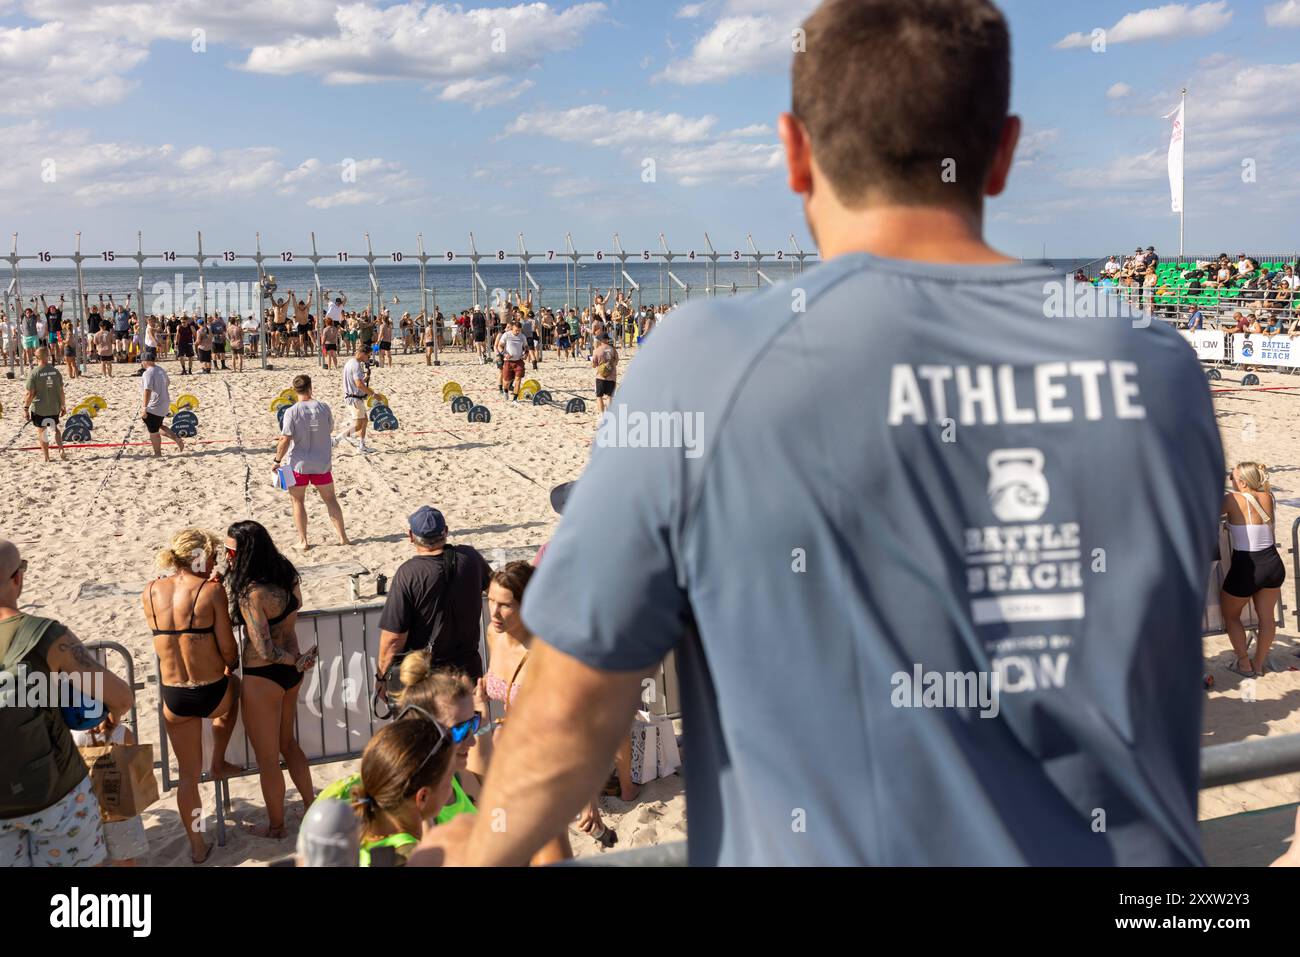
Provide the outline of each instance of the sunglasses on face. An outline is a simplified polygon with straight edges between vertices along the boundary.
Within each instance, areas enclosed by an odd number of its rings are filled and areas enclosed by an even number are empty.
[[[469,736],[477,732],[482,725],[482,715],[476,712],[467,720],[451,726],[448,731],[454,744],[460,744]]]

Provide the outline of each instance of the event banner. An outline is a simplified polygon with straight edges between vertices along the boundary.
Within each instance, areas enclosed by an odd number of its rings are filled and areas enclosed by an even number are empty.
[[[1193,332],[1179,330],[1181,335],[1195,350],[1198,359],[1204,361],[1223,361],[1225,357],[1224,346],[1225,342],[1225,332],[1217,330],[1200,330]]]
[[[1268,336],[1257,334],[1235,334],[1233,338],[1233,362],[1242,365],[1260,365],[1290,367],[1300,366],[1300,342],[1286,335]]]

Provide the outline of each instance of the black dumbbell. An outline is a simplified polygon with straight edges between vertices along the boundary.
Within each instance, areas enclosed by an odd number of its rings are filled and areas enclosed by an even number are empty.
[[[584,400],[578,397],[574,397],[562,403],[555,400],[549,391],[542,389],[535,393],[532,398],[533,406],[551,406],[561,410],[567,414],[582,413],[586,411],[586,404]]]

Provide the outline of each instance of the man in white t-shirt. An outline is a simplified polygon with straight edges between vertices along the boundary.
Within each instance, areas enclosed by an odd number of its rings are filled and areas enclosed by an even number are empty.
[[[368,352],[364,346],[358,344],[353,358],[346,363],[343,370],[343,378],[345,405],[352,410],[354,422],[348,429],[334,437],[334,443],[346,439],[351,441],[354,433],[357,437],[356,443],[358,450],[364,453],[369,451],[364,441],[368,418],[366,400],[373,392],[369,385],[366,361]]]
[[[164,370],[156,365],[156,350],[145,349],[142,356],[143,373],[141,377],[142,401],[141,418],[147,429],[154,457],[161,457],[161,444],[160,433],[165,434],[175,442],[179,452],[184,450],[183,439],[162,422],[170,411],[169,378]]]
[[[285,463],[294,479],[288,490],[293,504],[293,515],[302,549],[308,549],[305,497],[308,487],[314,486],[324,503],[341,545],[349,544],[344,527],[343,515],[335,493],[332,472],[332,413],[329,405],[313,398],[311,377],[301,373],[292,380],[297,402],[285,410],[281,423],[281,436],[276,450],[275,467]]]

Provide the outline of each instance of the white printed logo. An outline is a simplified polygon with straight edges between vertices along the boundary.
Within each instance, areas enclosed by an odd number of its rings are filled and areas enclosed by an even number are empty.
[[[990,505],[995,516],[1002,522],[1017,522],[1036,521],[1045,513],[1050,497],[1049,486],[1043,473],[1044,455],[1039,449],[1000,449],[991,453],[988,459],[989,476],[987,490]]]

